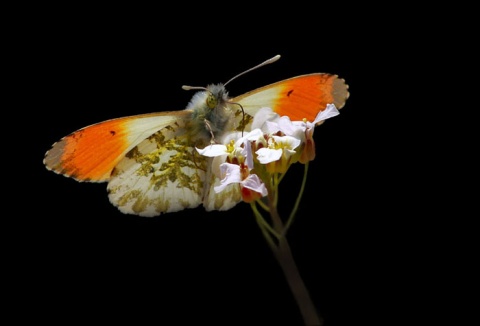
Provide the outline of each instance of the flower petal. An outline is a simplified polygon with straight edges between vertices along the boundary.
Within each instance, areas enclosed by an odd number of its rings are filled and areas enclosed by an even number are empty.
[[[252,123],[251,129],[258,129],[256,128],[262,129],[266,121],[272,121],[277,118],[279,117],[279,115],[273,112],[271,108],[265,107],[264,108],[260,108],[255,115],[253,120]]]
[[[220,165],[220,171],[221,175],[223,178],[220,185],[215,187],[214,188],[214,189],[216,193],[220,192],[226,188],[229,184],[234,183],[239,183],[241,182],[240,167],[239,165],[227,163],[223,163],[221,164]]]
[[[261,194],[262,196],[266,196],[268,193],[267,189],[266,189],[265,185],[256,174],[250,174],[246,179],[241,182],[242,186],[249,189]]]
[[[260,139],[264,138],[264,134],[262,130],[258,128],[254,129],[246,135],[245,136],[246,139],[250,141],[257,141]]]
[[[254,167],[253,155],[251,142],[247,140],[245,140],[244,146],[243,150],[244,150],[245,163],[249,171]]]
[[[340,113],[334,104],[328,104],[325,109],[325,110],[319,112],[316,117],[313,123],[314,124],[316,124],[321,121],[335,116],[339,114]]]
[[[278,160],[281,158],[283,150],[282,149],[278,149],[260,148],[260,149],[256,151],[258,161],[262,164],[267,164]]]
[[[275,141],[276,147],[280,147],[293,150],[301,144],[301,140],[295,137],[291,136],[272,136],[272,137]]]
[[[291,136],[298,138],[299,135],[303,134],[305,127],[302,125],[298,125],[293,123],[288,116],[284,116],[278,119],[278,125],[280,129],[281,132],[286,135]]]
[[[227,148],[225,145],[217,144],[212,144],[207,146],[203,149],[196,148],[197,152],[202,155],[209,157],[213,157],[222,155],[227,154]]]
[[[263,125],[261,129],[265,134],[274,134],[281,130],[277,122],[273,121],[266,121]]]

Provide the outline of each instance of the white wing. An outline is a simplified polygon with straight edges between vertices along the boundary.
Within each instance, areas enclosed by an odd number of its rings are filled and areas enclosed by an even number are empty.
[[[122,212],[144,216],[155,216],[167,212],[173,212],[189,208],[194,208],[202,203],[205,173],[207,166],[207,159],[198,155],[193,146],[191,138],[186,132],[185,122],[179,120],[174,124],[167,127],[150,136],[135,147],[116,166],[107,187],[110,201],[119,208]]]

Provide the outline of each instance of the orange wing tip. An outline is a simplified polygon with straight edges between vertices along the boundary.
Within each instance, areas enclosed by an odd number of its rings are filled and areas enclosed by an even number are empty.
[[[276,84],[278,94],[274,104],[274,111],[281,115],[289,116],[293,120],[300,121],[305,118],[309,121],[313,121],[320,110],[321,111],[325,110],[328,104],[334,104],[339,109],[344,106],[349,95],[348,86],[343,79],[335,75],[323,73],[312,74],[300,76],[283,81]]]
[[[61,158],[61,154],[64,150],[65,143],[64,139],[61,139],[61,140],[53,144],[51,149],[45,153],[44,160],[43,158],[43,163],[47,169],[53,172],[60,174],[64,174],[67,172],[62,169]]]
[[[106,177],[97,177],[93,179],[89,176],[85,176],[85,173],[81,171],[81,168],[75,165],[73,161],[75,157],[74,155],[67,155],[68,151],[69,136],[63,138],[59,141],[53,144],[51,149],[45,153],[43,162],[47,170],[51,171],[69,178],[72,178],[80,182],[101,182],[106,181]]]
[[[113,120],[102,123],[93,125],[79,130],[63,138],[52,146],[45,156],[44,161],[45,166],[50,170],[62,175],[73,178],[78,181],[99,182],[109,181],[111,172],[118,161],[121,155],[126,149],[127,145],[124,128],[121,120]]]
[[[350,85],[346,84],[345,79],[341,78],[340,79],[337,75],[333,75],[334,79],[332,85],[333,85],[332,90],[333,104],[337,107],[335,108],[339,109],[343,108],[346,102],[350,95],[349,90],[349,86]]]

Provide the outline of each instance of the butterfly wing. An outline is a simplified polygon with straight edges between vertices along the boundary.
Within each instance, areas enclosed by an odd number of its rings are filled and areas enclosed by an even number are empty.
[[[188,134],[185,126],[186,120],[177,120],[176,122],[165,127],[144,140],[130,150],[114,169],[107,187],[111,203],[117,206],[122,212],[144,216],[155,216],[165,212],[172,212],[195,207],[202,203],[205,174],[207,167],[207,158],[199,155],[195,150],[192,135]]]
[[[184,110],[147,114],[113,119],[94,124],[78,130],[56,142],[45,155],[44,162],[47,169],[79,181],[100,182],[108,181],[109,200],[124,213],[146,216],[154,216],[167,212],[172,212],[194,207],[203,204],[207,210],[228,210],[241,201],[239,185],[232,185],[217,195],[212,188],[219,184],[220,180],[211,170],[211,159],[198,154],[194,146],[205,140],[201,135],[190,134],[186,125],[192,118],[192,110]]]
[[[192,114],[189,110],[154,113],[113,119],[88,126],[70,134],[54,144],[50,150],[45,154],[44,163],[46,168],[55,172],[75,179],[79,181],[102,182],[109,180],[112,170],[127,153],[139,143],[157,131],[182,119],[186,119]]]
[[[81,129],[63,138],[52,146],[45,156],[44,163],[48,169],[80,181],[109,182],[107,187],[110,201],[124,213],[146,216],[154,216],[166,212],[172,212],[195,207],[203,203],[206,210],[228,210],[242,199],[239,185],[232,185],[217,195],[213,189],[221,180],[212,170],[212,159],[201,156],[195,151],[196,135],[190,134],[186,125],[192,118],[192,110],[179,111],[155,113],[114,119],[91,125]],[[305,119],[313,121],[318,112],[331,102],[341,109],[349,95],[348,87],[343,80],[334,75],[319,73],[295,77],[262,87],[232,99],[232,102],[240,103],[245,112],[243,116],[238,109],[234,118],[237,122],[235,131],[247,130],[253,116],[261,107],[270,107],[280,115],[287,115],[293,120]]]
[[[188,208],[194,208],[203,203],[206,210],[226,210],[231,208],[241,201],[240,186],[232,185],[220,193],[215,193],[213,187],[220,184],[220,180],[212,170],[212,163],[214,159],[199,155],[193,146],[196,142],[188,132],[185,124],[187,120],[179,120],[150,136],[131,149],[119,163],[114,168],[107,187],[110,202],[119,208],[123,213],[151,217],[166,213],[179,211]]]
[[[224,161],[219,157],[215,157],[209,163],[209,170],[207,170],[206,181],[208,181],[204,189],[203,204],[204,207],[207,211],[218,210],[222,211],[231,209],[233,207],[242,200],[241,188],[238,183],[233,183],[229,185],[220,192],[219,193],[215,192],[214,187],[219,186],[221,182],[220,176],[219,165]]]
[[[236,102],[240,103],[247,114],[253,116],[261,107],[270,107],[281,116],[285,115],[290,117],[291,121],[299,121],[305,118],[309,121],[313,121],[320,110],[326,109],[327,104],[334,103],[338,110],[343,107],[349,95],[348,86],[345,81],[336,75],[324,73],[314,73],[294,77],[262,87],[233,98],[231,102]]]
[[[189,208],[194,208],[203,203],[207,210],[228,210],[241,200],[240,189],[238,185],[233,185],[221,193],[215,193],[213,187],[219,184],[220,180],[212,171],[212,158],[199,155],[194,146],[198,141],[202,141],[201,137],[190,134],[184,120],[178,120],[173,124],[169,125],[150,136],[131,149],[119,163],[114,168],[107,187],[110,201],[124,213],[150,217],[169,212],[174,212]]]

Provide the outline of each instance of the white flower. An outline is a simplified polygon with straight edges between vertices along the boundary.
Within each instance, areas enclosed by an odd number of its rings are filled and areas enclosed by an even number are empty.
[[[255,115],[251,125],[252,130],[257,129],[268,132],[268,130],[264,130],[264,126],[267,121],[272,121],[278,118],[279,116],[278,114],[273,112],[271,108],[265,107],[260,109],[259,109]]]
[[[220,192],[226,188],[229,184],[235,183],[239,183],[242,181],[241,176],[240,170],[240,166],[235,164],[226,163],[222,163],[221,165],[220,163],[220,169],[222,177],[221,184],[218,186],[214,187],[215,192]]]
[[[292,122],[288,116],[281,117],[269,108],[261,108],[255,115],[251,127],[251,131],[247,133],[234,132],[226,135],[222,141],[227,145],[217,144],[211,144],[202,149],[195,148],[201,156],[214,157],[212,168],[215,174],[220,177],[222,183],[214,188],[216,192],[222,192],[229,184],[238,183],[245,191],[241,193],[246,202],[267,195],[267,188],[258,175],[249,173],[254,167],[255,157],[257,163],[266,165],[267,173],[285,173],[291,164],[298,161],[305,163],[315,158],[315,148],[313,138],[314,127],[326,119],[336,116],[339,112],[333,104],[328,104],[326,108],[318,113],[314,121],[310,122],[305,120]]]
[[[294,121],[293,124],[302,128],[304,128],[304,130],[309,129],[313,129],[316,125],[325,120],[329,118],[331,118],[338,115],[339,113],[338,109],[336,108],[334,104],[327,104],[326,108],[318,113],[314,121],[313,122],[303,121]]]
[[[282,149],[276,149],[262,148],[256,151],[257,157],[257,158],[261,164],[266,164],[279,160],[282,156]]]
[[[243,187],[251,190],[255,192],[260,194],[263,198],[265,196],[269,193],[268,192],[265,185],[256,174],[250,174],[247,178],[242,181],[241,184]]]
[[[222,163],[220,166],[221,173],[223,177],[219,186],[214,187],[215,192],[220,192],[226,188],[229,185],[233,183],[239,183],[243,187],[251,190],[260,194],[262,197],[268,194],[267,190],[263,182],[259,178],[256,174],[249,174],[246,178],[242,179],[241,167],[239,165],[227,163]]]
[[[227,150],[227,146],[219,144],[212,144],[207,146],[203,149],[196,148],[197,152],[202,155],[205,156],[210,157],[214,157],[222,155],[226,155],[228,154]]]
[[[296,153],[295,150],[301,143],[300,139],[289,136],[272,136],[269,140],[269,146],[265,148],[261,148],[256,151],[258,161],[262,164],[267,164],[278,160],[283,157],[286,159],[290,158],[290,156]]]
[[[320,123],[319,122],[338,115],[339,113],[338,109],[336,108],[334,104],[327,104],[327,106],[325,110],[319,112],[316,117],[313,123],[314,124]]]

